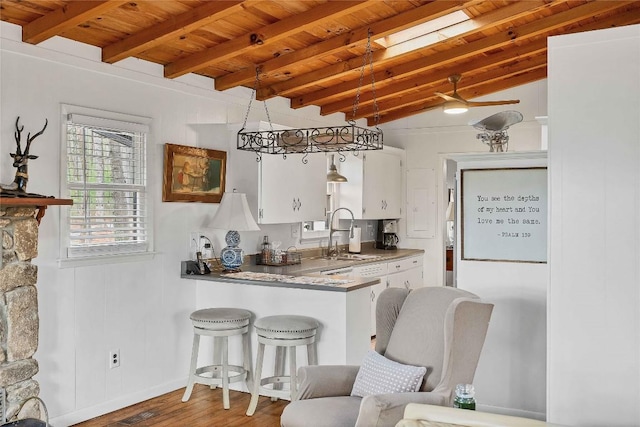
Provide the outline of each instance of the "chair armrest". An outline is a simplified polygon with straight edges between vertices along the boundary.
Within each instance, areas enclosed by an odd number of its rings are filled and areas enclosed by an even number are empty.
[[[358,417],[355,427],[382,426],[395,426],[397,422],[403,419],[405,407],[408,403],[418,403],[434,405],[444,405],[447,399],[446,396],[436,393],[428,392],[411,392],[407,393],[399,393],[375,395],[366,396],[362,400]]]
[[[395,427],[414,427],[444,424],[461,425],[472,427],[492,426],[513,427],[560,427],[560,426],[533,419],[474,411],[460,410],[455,408],[439,406],[415,404],[410,404],[405,408],[404,417]]]
[[[299,367],[298,373],[299,385],[297,399],[301,400],[324,397],[343,396],[349,396],[353,387],[359,366],[351,365],[313,365]]]

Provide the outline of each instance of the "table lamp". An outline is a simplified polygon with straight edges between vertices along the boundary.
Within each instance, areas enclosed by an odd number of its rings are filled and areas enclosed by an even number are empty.
[[[231,272],[240,271],[240,267],[243,262],[243,251],[238,246],[240,239],[239,231],[256,231],[260,230],[251,213],[244,193],[237,193],[234,188],[233,192],[226,192],[224,193],[220,204],[210,226],[217,229],[229,230],[226,234],[225,239],[227,246],[221,250],[220,255],[221,264],[224,268],[223,272]]]

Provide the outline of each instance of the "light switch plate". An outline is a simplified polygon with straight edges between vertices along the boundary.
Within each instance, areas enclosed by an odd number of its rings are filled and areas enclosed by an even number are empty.
[[[300,224],[298,223],[294,223],[296,224],[291,224],[291,237],[297,239],[299,236],[300,228]]]

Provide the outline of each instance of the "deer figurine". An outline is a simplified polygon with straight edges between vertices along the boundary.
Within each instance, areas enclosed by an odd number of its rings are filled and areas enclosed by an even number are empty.
[[[44,128],[32,136],[28,132],[26,146],[23,153],[21,149],[21,134],[24,129],[24,125],[20,127],[19,122],[20,116],[16,120],[16,130],[14,133],[17,146],[15,153],[10,153],[10,156],[14,159],[13,166],[17,168],[13,182],[9,184],[0,184],[0,193],[15,196],[23,196],[27,195],[26,191],[28,179],[28,160],[38,158],[38,156],[28,154],[30,146],[34,139],[43,134],[49,122],[46,118]]]

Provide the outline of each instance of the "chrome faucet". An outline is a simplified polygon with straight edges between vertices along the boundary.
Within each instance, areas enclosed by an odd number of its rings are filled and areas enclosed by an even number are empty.
[[[338,255],[337,251],[333,251],[332,246],[333,240],[333,236],[332,238],[334,232],[350,232],[350,238],[354,238],[354,222],[355,220],[353,212],[349,209],[344,207],[341,207],[334,210],[330,218],[330,228],[328,244],[327,256],[331,257],[334,252],[336,256]],[[351,220],[350,227],[343,229],[337,228],[333,228],[335,214],[340,210],[345,210],[349,212],[351,216]]]

